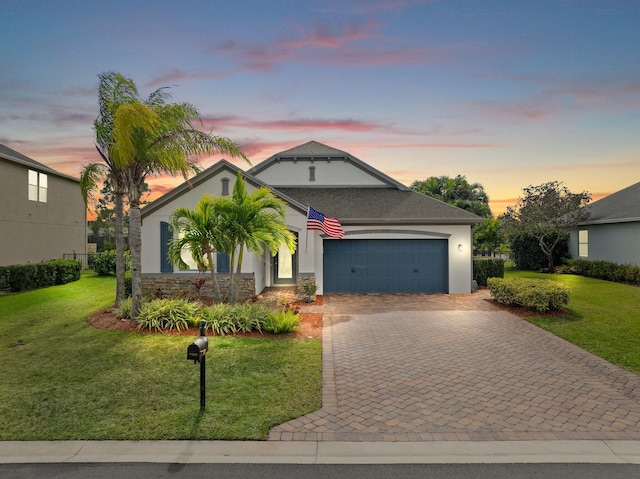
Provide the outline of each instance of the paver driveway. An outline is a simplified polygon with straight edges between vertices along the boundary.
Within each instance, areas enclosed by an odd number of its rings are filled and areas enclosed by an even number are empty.
[[[323,405],[320,410],[272,428],[270,440],[376,441],[590,439],[640,439],[640,378],[584,351],[491,304],[485,291],[469,295],[333,295],[324,297],[323,364]]]

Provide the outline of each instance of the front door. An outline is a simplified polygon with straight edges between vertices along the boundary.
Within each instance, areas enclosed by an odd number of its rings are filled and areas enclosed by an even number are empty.
[[[279,285],[285,285],[296,284],[297,268],[297,252],[290,253],[286,245],[282,244],[277,253],[273,258],[272,264],[273,274],[273,283]]]

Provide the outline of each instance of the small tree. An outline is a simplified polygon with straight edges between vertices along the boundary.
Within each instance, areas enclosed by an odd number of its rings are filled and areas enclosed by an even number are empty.
[[[170,227],[175,236],[169,244],[168,259],[173,264],[178,265],[181,270],[190,268],[182,258],[183,248],[188,248],[200,271],[210,271],[216,301],[222,300],[213,257],[216,251],[224,251],[224,233],[221,229],[222,220],[218,206],[222,200],[217,199],[210,195],[205,195],[198,201],[195,210],[183,207],[173,211],[170,218]]]
[[[554,181],[537,186],[530,186],[523,189],[524,196],[520,198],[515,206],[509,206],[501,219],[505,228],[510,234],[525,233],[536,239],[547,260],[549,268],[553,269],[553,254],[555,249],[565,235],[559,234],[575,227],[586,220],[590,214],[585,207],[591,199],[590,194],[585,191],[576,194],[572,193],[562,182]]]

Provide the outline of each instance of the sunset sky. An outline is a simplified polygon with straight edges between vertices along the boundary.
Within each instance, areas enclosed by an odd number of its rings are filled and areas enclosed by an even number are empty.
[[[97,74],[111,69],[135,80],[143,98],[156,88],[170,85],[174,100],[193,103],[202,113],[203,129],[236,140],[254,164],[295,145],[315,140],[346,151],[405,184],[432,176],[461,174],[485,187],[496,215],[516,201],[523,188],[553,180],[563,181],[573,192],[588,190],[596,199],[640,181],[640,0],[359,0],[182,1],[0,0],[0,142],[61,172],[76,176],[84,164],[99,161],[93,142],[92,124],[97,115]],[[169,177],[149,181],[154,198],[181,182]],[[202,166],[209,166],[221,157],[202,158]]]

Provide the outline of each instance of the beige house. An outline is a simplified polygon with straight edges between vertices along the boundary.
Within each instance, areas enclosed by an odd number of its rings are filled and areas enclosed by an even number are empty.
[[[62,258],[63,253],[86,253],[86,210],[80,191],[79,180],[56,171],[0,143],[0,265],[33,263],[56,258]]]

